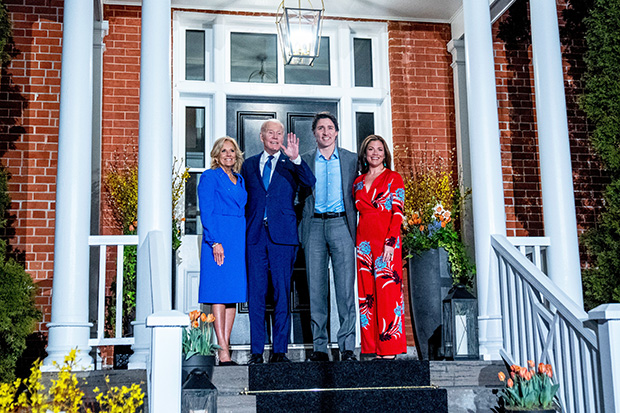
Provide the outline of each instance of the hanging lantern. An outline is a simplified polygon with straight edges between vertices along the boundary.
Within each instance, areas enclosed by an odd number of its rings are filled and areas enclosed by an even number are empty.
[[[442,328],[443,356],[447,359],[479,359],[477,323],[478,315],[476,298],[462,285],[457,285],[451,289],[449,293],[443,301],[443,321]]]
[[[276,24],[285,64],[290,65],[304,65],[311,66],[319,54],[319,52],[324,5],[322,0],[322,9],[313,9],[312,4],[308,0],[309,8],[301,8],[301,0],[298,0],[298,8],[294,8],[284,7],[284,0],[279,6],[276,15]]]

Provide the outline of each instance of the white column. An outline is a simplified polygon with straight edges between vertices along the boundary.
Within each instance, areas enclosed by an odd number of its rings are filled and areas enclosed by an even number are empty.
[[[561,50],[556,6],[555,2],[544,0],[531,0],[530,5],[536,108],[537,119],[545,234],[550,238],[551,244],[547,250],[548,272],[551,279],[567,293],[579,306],[583,307],[583,300],[573,183],[566,110]]]
[[[589,320],[596,322],[597,334],[599,349],[601,370],[600,374],[603,390],[603,412],[616,412],[620,411],[620,353],[617,348],[620,348],[620,304],[603,304],[590,311],[588,315]]]
[[[490,235],[495,234],[505,235],[506,233],[498,118],[490,14],[488,0],[464,0],[463,10],[464,14],[468,114],[471,151],[472,195],[474,213],[474,232],[476,249],[477,285],[479,316],[480,355],[484,359],[499,359],[499,351],[502,346],[502,335],[497,262],[492,253]]]
[[[162,231],[164,244],[162,261],[164,268],[160,269],[167,281],[167,285],[163,287],[171,298],[171,282],[172,248],[171,244],[172,208],[171,178],[172,162],[170,44],[171,22],[171,0],[142,0],[141,58],[140,103],[138,190],[138,248],[136,306],[136,320],[134,324],[134,332],[135,342],[132,348],[134,352],[129,361],[129,368],[145,368],[149,355],[151,341],[150,332],[146,329],[145,320],[152,313],[151,292],[149,275],[147,234],[152,230]]]
[[[51,321],[48,325],[49,331],[47,353],[43,368],[47,370],[54,370],[53,361],[61,364],[71,349],[78,348],[77,364],[85,368],[92,368],[93,361],[89,354],[90,350],[88,343],[91,325],[88,321],[89,269],[89,251],[88,238],[90,233],[92,100],[93,2],[80,0],[65,0],[64,7],[62,60],[59,123],[54,259],[54,270]]]
[[[470,149],[468,116],[466,74],[465,51],[464,39],[453,39],[447,44],[447,49],[452,55],[452,61],[455,107],[457,160],[459,168],[460,188],[462,191],[472,188]],[[473,211],[471,198],[467,198],[464,203],[461,213],[461,236],[467,248],[467,252],[474,256],[475,246],[473,223]]]

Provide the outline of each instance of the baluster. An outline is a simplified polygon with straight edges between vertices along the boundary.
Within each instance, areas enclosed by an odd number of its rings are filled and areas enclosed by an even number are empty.
[[[97,332],[97,340],[101,340],[104,339],[105,315],[105,307],[106,273],[106,260],[107,246],[103,245],[99,245],[99,283],[97,295],[98,299],[98,303],[97,307],[98,309]]]
[[[123,287],[124,253],[124,245],[117,245],[116,286],[116,315],[115,338],[122,338],[123,327],[122,323],[123,319]]]
[[[498,261],[499,280],[500,290],[500,300],[502,312],[502,330],[504,347],[505,347],[509,354],[512,354],[512,349],[510,343],[510,328],[509,309],[507,263],[499,254],[496,254]]]
[[[509,276],[508,289],[508,293],[509,311],[508,311],[510,323],[510,329],[511,333],[509,334],[510,340],[510,354],[514,357],[519,357],[518,334],[518,325],[516,295],[516,278],[514,270],[509,263],[507,266],[507,272]],[[519,362],[515,358],[514,362]]]

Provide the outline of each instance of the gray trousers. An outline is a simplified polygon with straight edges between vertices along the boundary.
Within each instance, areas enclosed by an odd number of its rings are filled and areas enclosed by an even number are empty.
[[[311,323],[314,350],[326,352],[329,339],[327,331],[330,304],[328,300],[329,294],[329,278],[328,265],[330,256],[332,263],[336,298],[340,327],[337,335],[339,348],[341,352],[355,349],[355,325],[356,321],[355,294],[355,247],[354,242],[349,232],[345,217],[328,219],[312,218],[308,240],[304,246],[310,301]]]

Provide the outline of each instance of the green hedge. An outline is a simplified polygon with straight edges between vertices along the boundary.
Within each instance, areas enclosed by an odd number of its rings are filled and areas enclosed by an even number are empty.
[[[596,227],[586,232],[581,238],[582,242],[592,259],[593,265],[583,271],[584,295],[584,303],[587,310],[603,303],[620,302],[620,0],[593,0],[589,15],[585,22],[587,29],[586,38],[588,50],[585,57],[587,68],[584,78],[585,82],[585,92],[581,102],[589,121],[593,126],[591,141],[595,150],[601,158],[612,181],[607,187],[604,194],[604,209],[600,216]]]

